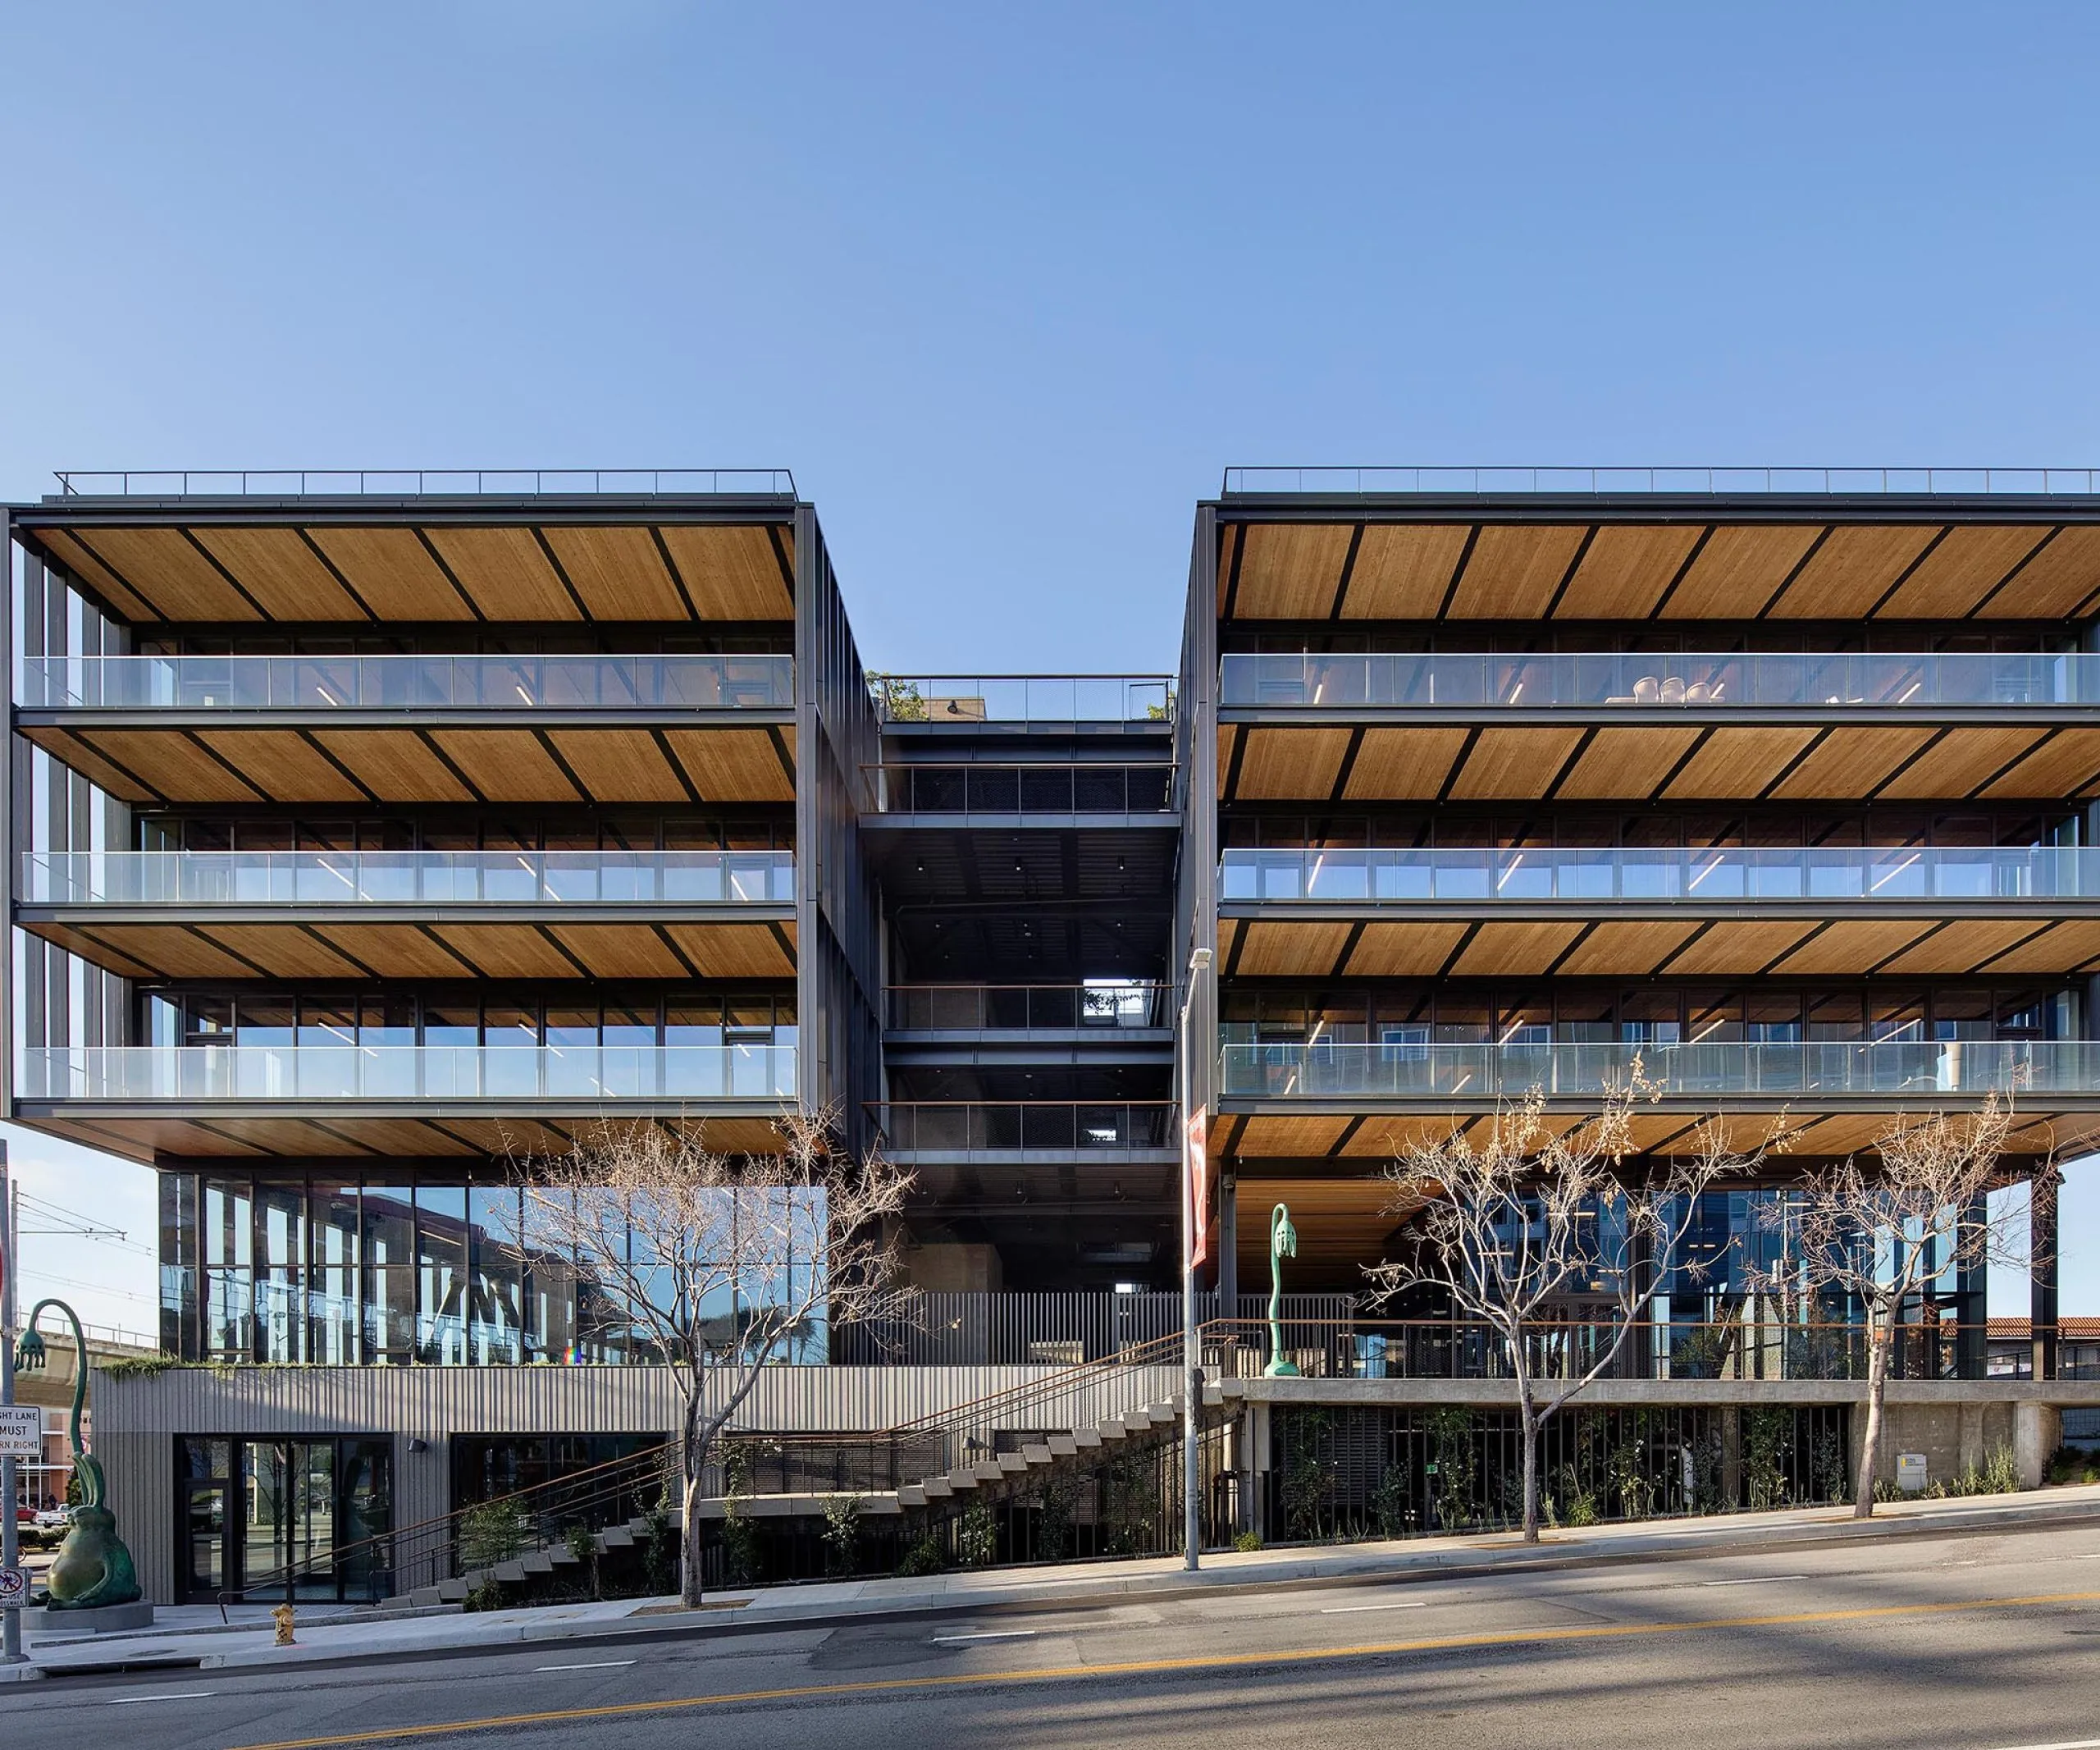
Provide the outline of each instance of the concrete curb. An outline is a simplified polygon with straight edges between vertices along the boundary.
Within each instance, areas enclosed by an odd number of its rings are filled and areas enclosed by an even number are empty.
[[[1771,1553],[1914,1538],[1963,1536],[2100,1524],[2100,1492],[2079,1490],[2076,1498],[2043,1502],[1888,1511],[1862,1523],[1838,1509],[1829,1519],[1726,1525],[1708,1519],[1678,1533],[1613,1533],[1591,1542],[1560,1535],[1532,1552],[1521,1545],[1467,1545],[1408,1553],[1405,1546],[1386,1545],[1358,1555],[1307,1550],[1276,1560],[1200,1570],[1134,1573],[1114,1566],[1060,1580],[1026,1581],[972,1592],[792,1603],[792,1588],[781,1588],[742,1606],[574,1621],[500,1622],[500,1613],[453,1614],[418,1641],[355,1651],[326,1643],[227,1648],[225,1652],[140,1648],[135,1656],[90,1661],[70,1647],[35,1660],[43,1675],[75,1677],[154,1670],[257,1670],[290,1665],[316,1668],[402,1658],[454,1657],[564,1642],[596,1647],[800,1633],[843,1627],[1038,1611],[1047,1606],[1072,1611],[1103,1610],[1134,1602],[1379,1584],[1426,1583],[1522,1574],[1627,1567],[1723,1555]]]

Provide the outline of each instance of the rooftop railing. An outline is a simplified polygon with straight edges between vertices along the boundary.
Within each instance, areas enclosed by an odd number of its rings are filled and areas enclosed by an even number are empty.
[[[960,724],[1043,722],[1162,722],[1171,720],[1173,678],[1165,675],[906,675],[870,673],[866,679],[879,715],[885,723]]]
[[[2033,706],[2100,703],[2100,656],[2084,654],[1781,653],[1692,654],[1643,652],[1584,654],[1234,654],[1221,658],[1220,703],[1228,708],[1532,709],[1607,706],[1633,710],[1682,711],[1769,708],[1905,708],[1920,712],[1948,706]]]
[[[899,1031],[1114,1031],[1166,1028],[1172,1024],[1171,987],[1151,980],[1101,980],[1078,985],[926,985],[890,987],[888,993],[889,1027]]]
[[[868,768],[875,786],[878,811],[883,813],[994,815],[1016,817],[1034,814],[1166,812],[1171,806],[1171,765],[1158,762],[1139,764],[894,764]]]
[[[876,1109],[890,1149],[902,1152],[981,1152],[1155,1149],[1173,1145],[1173,1105],[1171,1102],[947,1101],[884,1103]]]
[[[1973,1040],[1878,1044],[1869,1042],[1574,1044],[1562,1043],[1452,1044],[1431,1042],[1426,1026],[1379,1042],[1230,1043],[1221,1049],[1222,1091],[1227,1097],[1263,1099],[1367,1098],[1411,1101],[1519,1099],[1535,1088],[1550,1097],[1596,1098],[1607,1085],[1624,1085],[1636,1068],[1664,1095],[1692,1098],[1755,1095],[1823,1099],[1860,1095],[1910,1098],[1920,1102],[2017,1091],[2021,1098],[2100,1094],[2100,1041]]]
[[[2089,495],[2100,491],[2100,470],[2088,468],[1776,467],[1395,465],[1392,466],[1230,467],[1224,472],[1224,495],[1299,493],[1356,496],[1395,494],[1585,494],[1651,493],[1711,495]]]
[[[213,711],[463,710],[485,711],[790,709],[795,704],[794,659],[790,655],[682,655],[633,656],[389,655],[371,656],[144,656],[30,657],[21,662],[21,704],[27,708],[159,709]]]
[[[404,496],[621,495],[648,496],[739,496],[795,498],[797,495],[790,470],[762,469],[482,470],[199,470],[63,471],[56,473],[62,496]]]
[[[797,1048],[770,1044],[705,1045],[386,1045],[347,1042],[339,1045],[223,1045],[25,1048],[21,1053],[19,1094],[29,1099],[103,1100],[358,1101],[409,1099],[792,1100],[797,1091]]]
[[[519,905],[792,902],[795,896],[793,852],[769,851],[559,851],[30,852],[21,857],[20,898],[30,904],[194,905]]]
[[[2065,847],[1715,847],[1691,849],[1540,847],[1475,848],[1230,848],[1221,856],[1219,898],[1225,902],[1328,902],[1404,905],[1426,902],[1751,902],[1810,899],[1901,900],[2040,900],[2100,898],[2100,849]]]

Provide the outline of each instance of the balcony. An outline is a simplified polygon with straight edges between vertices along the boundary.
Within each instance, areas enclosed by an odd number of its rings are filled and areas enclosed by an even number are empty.
[[[887,1023],[892,1031],[913,1034],[1068,1035],[1088,1037],[1162,1032],[1173,1026],[1171,987],[1150,980],[1100,980],[1078,985],[934,985],[890,987]]]
[[[869,769],[878,811],[889,825],[903,824],[899,816],[942,825],[1005,826],[1027,825],[1125,825],[1134,816],[1149,817],[1149,824],[1171,824],[1173,768],[1166,763],[887,764]]]
[[[901,675],[870,673],[870,692],[883,725],[963,727],[1098,724],[1161,726],[1171,722],[1175,683],[1167,675]]]
[[[604,1103],[723,1102],[762,1109],[793,1100],[797,1093],[797,1048],[767,1043],[709,1045],[370,1045],[347,1041],[340,1045],[232,1045],[27,1048],[20,1055],[17,1098],[28,1102],[185,1103],[390,1103],[580,1102],[593,1111]]]
[[[1528,847],[1477,848],[1288,848],[1227,850],[1221,861],[1219,898],[1222,903],[1359,911],[1367,907],[1673,905],[1729,906],[1788,902],[1945,902],[1961,909],[2054,907],[2062,902],[2100,900],[2100,849],[2065,847],[1711,847],[1696,849]]]
[[[1938,1103],[1973,1103],[1991,1092],[2015,1094],[2024,1108],[2038,1103],[2100,1110],[2100,1041],[1986,1040],[1875,1044],[1871,1042],[1466,1044],[1431,1043],[1426,1039],[1377,1043],[1228,1043],[1221,1051],[1221,1093],[1228,1100],[1324,1102],[1342,1100],[1480,1106],[1521,1099],[1535,1089],[1552,1100],[1594,1102],[1606,1086],[1626,1083],[1637,1064],[1664,1099],[1681,1104],[1843,1105],[1858,1099],[1871,1108],[1926,1109]]]
[[[27,852],[21,858],[18,900],[30,906],[135,907],[788,907],[795,900],[795,857],[788,851],[239,852]]]
[[[929,1155],[945,1161],[1020,1159],[1031,1156],[1089,1156],[1109,1161],[1173,1154],[1175,1106],[1170,1102],[888,1102],[878,1108],[888,1150],[902,1160]]]
[[[1646,652],[1583,654],[1231,654],[1221,657],[1220,704],[1222,710],[1493,715],[1583,709],[1685,716],[1762,713],[1792,717],[1836,711],[1914,720],[1935,711],[2034,711],[2100,706],[2100,656],[2080,654],[1734,653],[1701,654]]]
[[[795,703],[794,660],[790,655],[692,656],[143,656],[30,657],[21,661],[20,706],[29,711],[219,714],[308,714],[331,721],[360,713],[662,713],[792,711]]]

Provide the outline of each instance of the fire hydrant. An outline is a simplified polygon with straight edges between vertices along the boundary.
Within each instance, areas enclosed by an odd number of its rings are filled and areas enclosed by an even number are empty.
[[[275,1646],[286,1647],[296,1644],[294,1636],[294,1611],[293,1606],[288,1602],[276,1607],[272,1613],[276,1626]]]

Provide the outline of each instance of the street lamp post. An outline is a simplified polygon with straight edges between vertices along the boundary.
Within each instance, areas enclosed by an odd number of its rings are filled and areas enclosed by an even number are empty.
[[[1198,947],[1191,953],[1178,1023],[1180,1068],[1178,1135],[1182,1231],[1182,1284],[1184,1346],[1184,1515],[1185,1569],[1193,1571],[1200,1567],[1201,1528],[1201,1470],[1198,1436],[1203,1387],[1200,1345],[1197,1324],[1194,1253],[1197,1213],[1194,1205],[1194,1180],[1190,1152],[1189,1110],[1194,1081],[1189,1023],[1198,977],[1212,964],[1212,949]]]

